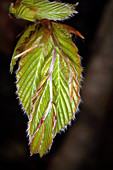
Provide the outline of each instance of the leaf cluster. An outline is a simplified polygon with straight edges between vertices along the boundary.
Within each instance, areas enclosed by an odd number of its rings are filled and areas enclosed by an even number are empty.
[[[11,3],[10,12],[18,17],[32,21],[36,21],[27,27],[22,35],[19,40],[15,48],[11,62],[10,67],[11,73],[19,57],[20,59],[19,64],[19,68],[16,73],[18,90],[17,93],[23,107],[27,114],[29,119],[27,132],[28,131],[31,155],[38,152],[42,158],[42,155],[49,149],[56,134],[58,132],[64,128],[74,117],[76,111],[77,111],[80,100],[79,92],[80,88],[79,84],[81,80],[81,73],[82,71],[80,58],[78,54],[78,50],[72,41],[72,33],[84,38],[78,31],[71,27],[64,24],[59,23],[52,20],[62,20],[76,12],[73,9],[75,5],[56,2],[51,2],[44,0],[24,0],[22,1],[16,1],[15,5]]]

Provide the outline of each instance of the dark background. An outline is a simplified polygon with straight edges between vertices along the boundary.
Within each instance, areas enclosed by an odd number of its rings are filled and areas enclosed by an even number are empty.
[[[79,5],[77,8],[78,14],[74,17],[64,22],[80,31],[85,36],[85,40],[80,39],[79,37],[75,37],[74,40],[79,50],[79,53],[82,57],[83,75],[83,79],[81,93],[82,101],[80,105],[80,110],[75,121],[72,121],[72,126],[64,133],[58,134],[55,138],[50,152],[40,159],[38,154],[30,156],[27,134],[26,132],[28,119],[26,115],[24,115],[16,95],[15,74],[11,75],[9,69],[12,54],[17,41],[16,37],[24,28],[27,22],[23,20],[10,19],[8,15],[11,0],[1,0],[0,3],[0,153],[1,169],[7,169],[18,168],[29,169],[72,170],[100,170],[104,168],[109,169],[113,169],[113,87],[113,20],[113,0],[79,0]],[[75,3],[76,1],[74,0],[68,0],[64,2]],[[15,70],[18,69],[16,65]]]

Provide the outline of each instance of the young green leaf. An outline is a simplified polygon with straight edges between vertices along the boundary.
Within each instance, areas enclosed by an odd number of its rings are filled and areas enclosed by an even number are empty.
[[[29,37],[32,31],[33,32],[34,32],[36,28],[36,25],[38,24],[31,24],[33,25],[29,25],[25,30],[23,34],[20,38],[17,44],[13,53],[12,60],[11,59],[10,70],[12,74],[14,66],[15,65],[17,60],[19,59],[17,58],[13,58],[21,52],[17,50],[21,45],[25,43],[25,42]]]
[[[79,92],[80,88],[79,83],[81,80],[81,71],[82,73],[81,63],[80,59],[78,55],[78,50],[76,46],[72,42],[71,32],[75,33],[82,37],[80,33],[70,27],[66,29],[66,25],[47,20],[40,20],[40,22],[34,24],[26,29],[24,33],[21,37],[15,49],[12,60],[11,69],[13,72],[13,67],[17,60],[20,56],[19,67],[17,74],[17,85],[18,89],[17,93],[22,104],[24,109],[28,115],[29,119],[28,127],[28,131],[30,147],[31,155],[38,152],[42,158],[44,153],[49,149],[56,134],[58,132],[64,128],[68,123],[69,125],[70,120],[74,118],[75,112],[77,111],[80,100]],[[36,27],[38,30],[34,31]]]
[[[74,14],[77,13],[74,9],[74,7],[78,5],[78,3],[74,4],[70,4],[58,2],[50,2],[46,0],[21,0],[19,1],[17,0],[15,4],[12,3],[10,7],[10,13],[19,18],[25,19],[29,21],[35,21],[37,19],[44,19],[57,20],[61,20],[65,19]]]

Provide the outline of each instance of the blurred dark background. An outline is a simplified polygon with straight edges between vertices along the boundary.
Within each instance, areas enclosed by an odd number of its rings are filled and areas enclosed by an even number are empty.
[[[104,168],[109,169],[113,169],[113,87],[113,15],[113,0],[79,0],[79,5],[77,9],[79,13],[69,20],[64,22],[80,31],[85,36],[85,40],[80,39],[79,37],[75,37],[74,40],[79,50],[79,53],[82,57],[83,75],[83,79],[81,93],[82,101],[80,105],[80,111],[76,116],[76,120],[72,122],[72,126],[64,133],[58,134],[55,138],[50,152],[40,159],[38,154],[31,156],[29,151],[28,140],[26,131],[28,118],[24,115],[16,95],[15,93],[16,89],[15,84],[16,81],[15,74],[11,75],[9,70],[10,62],[14,48],[16,44],[17,40],[16,36],[23,30],[27,22],[23,20],[14,19],[10,19],[8,15],[11,0],[1,0],[0,3],[0,139],[0,155],[1,169],[24,168],[24,169],[63,170],[100,170]],[[75,0],[68,0],[63,2],[75,3]],[[17,67],[16,65],[15,70],[16,72]]]

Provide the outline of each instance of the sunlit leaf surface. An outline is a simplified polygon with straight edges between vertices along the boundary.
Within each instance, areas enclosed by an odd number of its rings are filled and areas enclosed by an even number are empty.
[[[43,19],[60,20],[65,19],[70,16],[76,13],[77,13],[74,9],[74,7],[78,5],[78,3],[74,4],[61,3],[57,2],[51,2],[44,0],[21,0],[17,0],[15,4],[12,3],[10,7],[10,13],[14,15],[19,18],[25,19],[31,21],[35,21],[37,19]]]
[[[29,138],[30,150],[31,154],[39,153],[41,158],[48,149],[49,149],[56,134],[61,130],[65,128],[74,117],[79,105],[80,99],[79,91],[80,89],[81,73],[82,71],[80,58],[78,54],[78,50],[72,41],[72,33],[84,38],[78,31],[71,27],[64,24],[59,23],[45,19],[41,19],[32,24],[27,27],[21,36],[15,48],[11,62],[10,67],[11,73],[13,72],[14,66],[19,58],[19,67],[16,74],[17,80],[16,87],[17,85],[17,93],[22,104],[23,108],[27,114],[29,119],[27,133],[28,131]],[[11,5],[10,11],[17,16],[32,21],[36,18],[38,19],[42,18],[57,19],[63,19],[73,13],[72,10],[75,5],[68,5],[60,3],[36,0],[25,0],[21,1],[16,1],[16,5]]]

